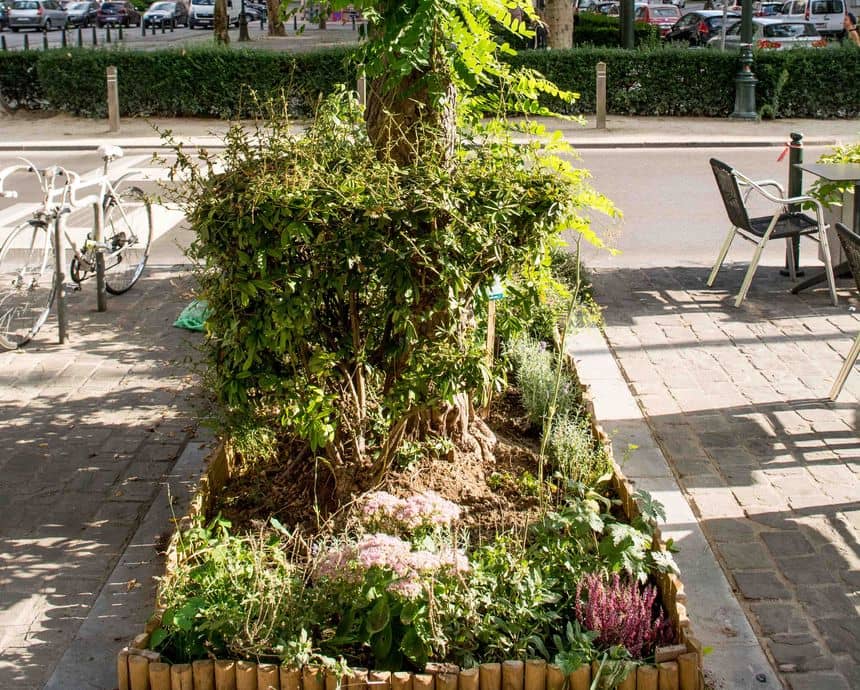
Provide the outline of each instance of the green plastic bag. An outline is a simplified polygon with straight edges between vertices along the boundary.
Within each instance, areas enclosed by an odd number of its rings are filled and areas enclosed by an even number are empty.
[[[175,322],[173,326],[193,331],[203,331],[205,322],[209,315],[208,303],[204,300],[193,300],[190,304],[185,307]]]

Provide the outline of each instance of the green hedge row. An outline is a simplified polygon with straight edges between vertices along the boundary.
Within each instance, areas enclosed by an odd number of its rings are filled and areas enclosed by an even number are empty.
[[[250,87],[263,96],[285,93],[290,115],[303,117],[312,113],[321,93],[328,93],[336,83],[355,84],[356,78],[349,47],[304,54],[213,48],[142,52],[83,49],[0,53],[0,93],[7,102],[29,108],[39,107],[95,117],[105,117],[105,68],[110,64],[118,66],[121,108],[124,115],[230,117],[247,116],[256,112]],[[572,50],[524,51],[510,59],[513,63],[537,69],[561,86],[581,93],[581,99],[566,111],[573,113],[594,113],[595,64],[602,60],[608,67],[608,112],[621,115],[729,116],[733,108],[737,55],[715,51],[663,47],[636,51],[606,48],[576,48]],[[774,117],[846,118],[860,116],[860,50],[847,46],[828,49],[760,52],[756,54],[757,104]]]
[[[605,15],[593,12],[585,12],[580,14],[574,30],[573,38],[575,46],[610,47],[620,47],[620,21],[618,17]],[[659,41],[659,35],[658,28],[654,25],[638,21],[634,26],[634,41],[636,46],[656,45]]]

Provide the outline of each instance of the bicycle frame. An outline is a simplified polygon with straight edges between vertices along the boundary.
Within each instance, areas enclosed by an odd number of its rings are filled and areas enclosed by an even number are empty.
[[[66,247],[70,247],[76,260],[89,271],[94,270],[96,275],[98,311],[106,311],[105,261],[115,257],[121,250],[112,254],[104,242],[105,211],[109,201],[117,198],[116,188],[125,180],[134,175],[132,171],[123,174],[113,183],[108,177],[109,164],[113,158],[105,156],[102,174],[94,180],[82,182],[79,175],[61,166],[52,166],[40,169],[27,159],[22,158],[24,165],[13,166],[0,171],[0,198],[17,198],[17,192],[3,189],[5,179],[19,172],[35,174],[38,180],[42,197],[39,207],[32,214],[29,222],[41,224],[46,230],[53,224],[53,243],[55,250],[55,283],[60,344],[65,343],[65,299],[63,267]],[[66,217],[76,209],[91,205],[93,209],[92,236],[85,241],[82,249],[69,234],[66,228]],[[51,243],[47,241],[42,254],[42,271],[46,269]],[[81,198],[77,196],[79,189],[96,186],[97,191]],[[122,204],[116,204],[125,222],[131,224]],[[95,267],[87,255],[88,249],[95,249]],[[57,177],[65,177],[62,186],[57,186]]]

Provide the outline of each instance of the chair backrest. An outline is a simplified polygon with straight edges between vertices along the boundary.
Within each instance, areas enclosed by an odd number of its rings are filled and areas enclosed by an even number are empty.
[[[853,232],[841,223],[836,223],[835,228],[847,258],[848,263],[859,292],[860,290],[860,235]]]
[[[750,230],[750,221],[738,183],[732,167],[712,157],[710,163],[728,215],[732,224],[738,228]]]

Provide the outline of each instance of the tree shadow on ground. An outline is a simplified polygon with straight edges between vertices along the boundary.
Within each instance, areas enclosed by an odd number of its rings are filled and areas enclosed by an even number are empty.
[[[96,312],[92,282],[68,298],[69,343],[57,345],[56,319],[52,317],[33,342],[20,351],[0,353],[0,417],[4,440],[0,464],[0,687],[42,687],[78,629],[112,570],[205,409],[193,371],[201,336],[174,328],[173,321],[192,296],[193,280],[185,269],[149,268],[134,289],[122,296],[109,298],[107,312]]]

